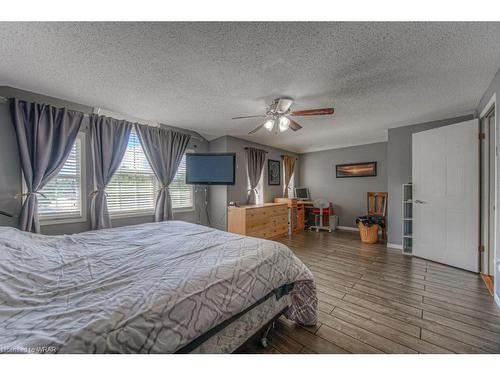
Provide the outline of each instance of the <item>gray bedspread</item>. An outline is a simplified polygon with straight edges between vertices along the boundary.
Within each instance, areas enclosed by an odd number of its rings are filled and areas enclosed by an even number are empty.
[[[287,247],[280,243],[237,235],[179,221],[171,221],[59,236],[49,236],[25,233],[13,228],[0,227],[0,351],[50,351],[72,353],[169,353],[174,352],[210,329],[247,308],[273,290],[285,284],[296,283],[291,293],[292,305],[286,317],[304,325],[315,325],[317,301],[315,286],[311,272]]]

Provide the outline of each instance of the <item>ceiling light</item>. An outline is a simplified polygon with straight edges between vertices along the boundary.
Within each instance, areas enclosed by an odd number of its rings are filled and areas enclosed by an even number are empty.
[[[272,131],[274,127],[274,120],[272,119],[268,119],[264,124],[264,128],[269,131]]]
[[[287,117],[283,116],[279,118],[279,128],[280,132],[285,132],[289,127],[290,121]]]

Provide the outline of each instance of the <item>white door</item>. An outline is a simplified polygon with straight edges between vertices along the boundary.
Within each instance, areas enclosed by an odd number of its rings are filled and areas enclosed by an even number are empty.
[[[412,155],[413,203],[413,255],[475,272],[478,272],[479,212],[479,169],[478,120],[472,120],[413,134]]]

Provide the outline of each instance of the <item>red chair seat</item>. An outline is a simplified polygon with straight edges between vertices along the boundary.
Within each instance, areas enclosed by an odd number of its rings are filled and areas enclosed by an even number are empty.
[[[314,214],[321,214],[321,210],[319,209],[313,209],[312,212]],[[323,210],[323,214],[328,215],[329,215],[329,208],[324,208]]]

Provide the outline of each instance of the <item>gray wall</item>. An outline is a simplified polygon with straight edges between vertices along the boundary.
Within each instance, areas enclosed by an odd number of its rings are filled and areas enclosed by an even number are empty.
[[[283,190],[283,180],[280,185],[268,185],[267,164],[268,159],[281,161],[281,155],[285,154],[297,156],[299,155],[287,151],[251,142],[230,136],[225,136],[209,142],[209,152],[233,152],[236,154],[235,185],[221,186],[210,186],[209,208],[211,223],[213,227],[223,230],[227,230],[227,204],[232,201],[242,204],[246,204],[247,190],[248,188],[247,183],[246,160],[245,147],[253,147],[262,149],[268,152],[266,161],[263,172],[263,191],[258,192],[263,195],[264,202],[272,202],[275,197],[281,197]],[[297,162],[294,177],[294,181],[298,181],[298,172],[299,166]]]
[[[268,160],[272,160],[281,161],[281,155],[287,154],[298,157],[298,155],[287,151],[251,142],[233,137],[227,136],[227,152],[236,152],[236,184],[228,187],[228,200],[242,204],[246,204],[248,186],[246,166],[246,156],[245,147],[251,147],[258,148],[268,152],[265,163],[262,177],[263,181],[263,191],[259,191],[259,194],[263,194],[263,202],[273,202],[274,198],[278,197],[282,197],[283,191],[283,177],[280,185],[268,185]],[[298,176],[298,163],[296,163],[295,176]],[[281,164],[281,173],[283,173],[283,168]]]
[[[497,132],[498,130],[498,107],[500,100],[500,69],[499,69],[490,84],[488,88],[480,100],[477,110],[478,114],[482,114],[481,113],[493,95],[496,94],[497,101],[496,114],[496,120]],[[497,245],[495,260],[495,273],[494,277],[495,283],[495,291],[497,302],[500,301],[500,250]]]
[[[20,193],[22,181],[20,164],[17,143],[10,112],[10,104],[0,102],[0,209],[17,215],[20,211],[21,205],[20,200],[14,198],[15,194]],[[25,100],[46,103],[87,113],[91,113],[93,108],[64,100],[3,86],[0,86],[0,96],[9,98],[14,97]],[[87,198],[87,219],[81,222],[50,225],[42,225],[41,229],[43,234],[70,234],[90,230],[90,198]],[[175,219],[204,224],[207,222],[204,205],[205,197],[203,189],[196,189],[195,198],[196,211],[174,213]],[[153,221],[153,215],[148,216],[137,216],[112,220],[112,224],[114,227],[144,223]],[[93,191],[91,178],[92,174],[89,145],[87,141],[86,166],[87,185],[86,192]],[[188,147],[198,152],[208,152],[208,142],[192,139]],[[17,219],[10,219],[0,215],[0,225],[9,226],[18,226]],[[88,118],[85,118],[81,129],[87,132]],[[198,138],[202,137],[196,134]]]
[[[334,211],[339,217],[340,226],[355,227],[355,218],[366,213],[366,207],[367,192],[372,191],[387,192],[387,142],[371,144],[300,154],[299,161],[299,169],[300,173],[299,184],[309,188],[311,199],[325,198],[333,203]],[[377,161],[377,177],[351,178],[335,178],[335,164],[364,162]]]
[[[424,123],[389,129],[388,133],[387,154],[387,161],[388,211],[388,242],[392,244],[402,245],[402,211],[401,207],[402,193],[402,184],[411,182],[412,176],[412,134],[423,131],[439,127],[453,124],[472,119],[473,114],[464,116]]]
[[[227,195],[227,186],[221,185],[214,185],[209,187],[209,206],[210,226],[222,230],[227,230],[227,206],[228,202]],[[208,147],[208,152],[227,152],[227,137],[220,137],[220,138],[210,141]]]

